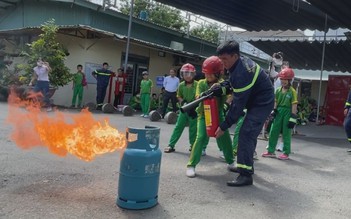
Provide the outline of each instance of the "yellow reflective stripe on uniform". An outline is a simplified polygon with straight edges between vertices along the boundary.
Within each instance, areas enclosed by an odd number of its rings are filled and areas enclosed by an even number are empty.
[[[291,117],[289,120],[289,122],[292,122],[297,123],[297,119]]]
[[[95,73],[101,75],[110,76],[111,74],[112,73],[107,73],[99,72],[96,70],[95,69]]]
[[[351,103],[348,102],[347,101],[345,105],[347,106],[351,106]]]
[[[349,139],[347,140],[351,142],[351,138],[347,138]]]
[[[252,166],[249,166],[242,164],[237,163],[237,168],[247,169],[248,170],[252,170]]]
[[[260,66],[258,65],[256,65],[256,69],[254,77],[251,83],[245,87],[237,89],[233,89],[233,91],[237,93],[246,91],[247,90],[251,88],[255,83],[258,77],[260,69]]]
[[[96,72],[96,74],[108,76],[112,75],[110,73],[106,73]]]

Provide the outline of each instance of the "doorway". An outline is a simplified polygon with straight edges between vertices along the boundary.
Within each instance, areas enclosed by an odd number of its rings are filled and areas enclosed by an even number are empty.
[[[127,83],[125,88],[125,92],[124,101],[123,99],[124,104],[128,104],[130,98],[134,95],[138,94],[140,91],[140,85],[142,78],[142,72],[144,71],[148,71],[149,59],[148,57],[139,56],[135,55],[129,55],[128,59],[127,70]],[[124,63],[125,57],[125,54],[122,54],[122,58],[121,63]],[[124,64],[123,65],[122,69],[124,66]]]

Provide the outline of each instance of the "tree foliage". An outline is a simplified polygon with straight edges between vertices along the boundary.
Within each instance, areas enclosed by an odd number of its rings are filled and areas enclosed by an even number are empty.
[[[205,40],[209,41],[213,43],[218,43],[219,39],[220,28],[218,25],[214,24],[209,24],[207,25],[197,26],[191,29],[190,31],[190,35],[198,37]]]
[[[67,85],[71,81],[72,77],[69,68],[65,66],[64,62],[68,52],[56,39],[58,28],[55,24],[55,20],[51,19],[43,24],[41,27],[42,32],[39,36],[39,38],[28,45],[27,51],[21,53],[27,58],[27,64],[23,65],[23,68],[29,81],[30,76],[33,72],[33,69],[36,65],[38,59],[41,58],[45,61],[49,63],[52,70],[49,76],[50,80],[50,84],[55,87]]]
[[[168,6],[159,3],[151,4],[151,1],[147,0],[134,0],[133,17],[139,17],[140,13],[143,12],[147,14],[147,20],[151,22],[178,30],[185,30],[188,24],[182,16],[180,10],[174,9]],[[121,0],[120,11],[125,14],[129,14],[131,5],[129,0]]]

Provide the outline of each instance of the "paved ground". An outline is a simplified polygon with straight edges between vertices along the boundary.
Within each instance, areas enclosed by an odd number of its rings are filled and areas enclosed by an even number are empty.
[[[185,176],[185,168],[189,155],[186,134],[179,142],[176,153],[162,155],[161,173],[159,191],[159,204],[151,209],[134,211],[121,209],[115,205],[119,173],[119,153],[114,153],[100,156],[92,162],[83,162],[72,156],[62,158],[51,154],[44,148],[39,147],[32,150],[23,151],[7,139],[11,129],[4,121],[7,115],[7,104],[0,104],[1,135],[0,158],[0,218],[190,218],[328,218],[351,218],[351,193],[350,189],[351,175],[350,171],[351,157],[345,152],[349,146],[345,139],[342,127],[308,125],[297,129],[301,135],[294,136],[292,149],[294,153],[289,161],[266,158],[260,158],[255,164],[254,186],[240,188],[226,187],[226,181],[233,179],[236,175],[227,171],[225,164],[218,158],[219,154],[213,138],[210,142],[207,156],[203,157],[197,168],[198,177],[190,179]],[[121,131],[128,127],[142,127],[147,124],[161,126],[161,150],[166,146],[174,126],[161,122],[152,123],[147,119],[138,116],[124,117],[120,114],[110,115],[110,123]],[[260,155],[265,149],[266,141],[259,140],[257,149]],[[103,114],[96,114],[97,118]]]

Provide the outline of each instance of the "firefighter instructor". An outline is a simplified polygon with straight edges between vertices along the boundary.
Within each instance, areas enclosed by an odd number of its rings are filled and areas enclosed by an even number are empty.
[[[244,186],[253,184],[252,174],[254,173],[253,160],[253,156],[257,142],[257,138],[261,131],[265,121],[273,109],[274,105],[274,90],[269,77],[261,67],[249,58],[240,56],[239,44],[235,41],[226,41],[217,48],[217,54],[222,61],[230,76],[229,80],[233,90],[233,99],[225,119],[220,125],[216,132],[216,138],[220,137],[227,129],[237,122],[242,115],[244,109],[247,108],[247,113],[240,131],[237,155],[237,167],[232,171],[240,173],[235,180],[226,182],[228,186]]]
[[[92,72],[92,76],[97,80],[97,94],[96,99],[97,109],[100,110],[101,110],[106,94],[106,90],[109,84],[110,78],[114,76],[114,73],[108,69],[109,66],[107,62],[103,63],[103,68],[101,69],[96,70]]]

